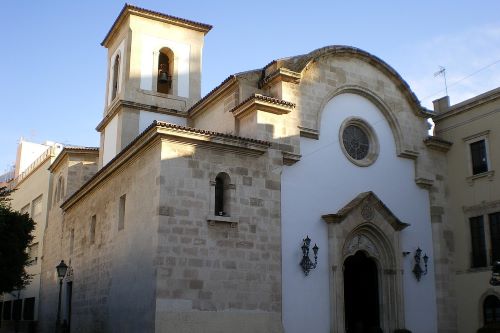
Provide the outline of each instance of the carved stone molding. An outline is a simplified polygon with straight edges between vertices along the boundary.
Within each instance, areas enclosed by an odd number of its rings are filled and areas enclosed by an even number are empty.
[[[359,250],[363,250],[373,257],[380,258],[380,254],[379,251],[373,242],[369,238],[362,234],[359,234],[352,237],[344,248],[344,252],[343,254],[344,258],[348,256],[353,255]]]

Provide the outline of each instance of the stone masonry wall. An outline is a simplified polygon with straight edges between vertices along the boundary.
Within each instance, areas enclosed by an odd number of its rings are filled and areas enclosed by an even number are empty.
[[[281,332],[281,277],[280,190],[281,152],[272,150],[261,156],[247,156],[232,152],[164,142],[162,148],[160,211],[158,230],[158,246],[155,260],[157,272],[157,286],[156,331],[161,332],[277,332]],[[230,198],[228,216],[214,217],[214,180],[219,172],[226,172],[231,179],[229,188]]]
[[[50,215],[49,227],[46,232],[46,244],[50,244],[45,252],[44,284],[42,290],[45,310],[43,328],[42,332],[52,332],[57,304],[57,280],[54,275],[56,265],[62,258],[72,268],[72,276],[64,280],[73,282],[71,332],[153,332],[154,304],[154,289],[153,250],[156,239],[158,200],[159,144],[148,149],[144,149],[62,214],[59,208]],[[124,222],[124,229],[118,230],[119,203],[121,195],[126,195]],[[95,237],[91,238],[91,223],[93,214],[96,216]],[[64,305],[66,296],[63,290],[63,319],[67,310]]]

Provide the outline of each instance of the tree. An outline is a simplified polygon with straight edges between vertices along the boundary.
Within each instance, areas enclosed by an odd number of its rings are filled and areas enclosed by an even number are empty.
[[[28,214],[22,214],[11,209],[9,202],[11,200],[9,196],[11,191],[4,187],[0,187],[0,294],[14,290],[19,290],[26,286],[30,280],[30,275],[26,272],[25,267],[29,262],[29,257],[26,250],[33,238],[32,232],[34,229],[35,224]]]

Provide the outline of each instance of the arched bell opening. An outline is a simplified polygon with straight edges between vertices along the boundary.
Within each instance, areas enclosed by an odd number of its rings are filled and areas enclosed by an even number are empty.
[[[157,86],[157,92],[167,94],[172,94],[173,80],[174,56],[173,51],[165,47],[160,50],[158,58],[158,63]]]

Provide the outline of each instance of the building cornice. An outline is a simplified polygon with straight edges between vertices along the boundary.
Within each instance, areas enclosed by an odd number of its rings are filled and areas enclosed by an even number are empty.
[[[398,217],[394,215],[390,209],[371,191],[367,192],[363,192],[358,195],[346,205],[340,209],[337,213],[329,214],[322,215],[322,219],[328,224],[336,224],[340,223],[355,209],[359,207],[363,204],[369,205],[379,212],[390,224],[394,229],[394,230],[399,231],[409,226],[409,224],[400,221]]]
[[[294,107],[295,109],[295,104],[290,102],[259,94],[254,94],[248,98],[244,101],[231,110],[235,118],[242,118],[250,113],[258,110],[275,114],[280,115],[289,113]]]
[[[230,151],[241,154],[257,156],[265,153],[270,146],[269,142],[210,131],[192,128],[159,121],[155,121],[107,164],[102,168],[79,189],[60,205],[63,210],[67,210],[85,196],[119,169],[130,161],[149,145],[162,140],[216,149]]]
[[[188,114],[185,112],[183,112],[172,109],[165,108],[153,105],[146,104],[125,100],[118,100],[112,104],[107,113],[101,121],[96,127],[97,132],[101,132],[104,128],[123,107],[127,107],[133,109],[152,112],[163,114],[176,116],[180,117],[187,118]]]
[[[423,140],[423,141],[426,146],[431,149],[442,152],[448,152],[451,147],[453,143],[437,137],[435,136],[430,136]]]
[[[296,84],[300,83],[301,74],[290,70],[286,68],[279,68],[272,72],[259,82],[260,88],[266,88],[275,84],[279,82],[290,82]]]
[[[125,4],[112,26],[101,43],[101,46],[108,47],[110,41],[114,36],[116,34],[119,27],[130,15],[134,15],[179,26],[201,32],[205,34],[209,32],[212,28],[212,26],[208,24],[193,21],[146,9],[135,6],[129,4]]]
[[[97,147],[83,147],[67,146],[63,148],[63,149],[59,154],[56,159],[52,162],[48,169],[48,170],[52,172],[57,169],[65,157],[69,155],[69,154],[88,155],[98,155],[99,153],[99,148]]]
[[[434,122],[438,122],[442,120],[456,115],[476,108],[484,104],[495,101],[500,99],[500,88],[496,88],[467,100],[449,107],[447,111],[437,114],[433,114],[432,118]]]

